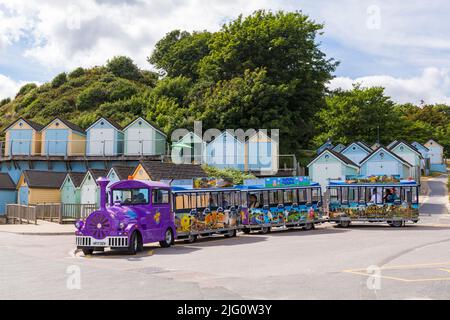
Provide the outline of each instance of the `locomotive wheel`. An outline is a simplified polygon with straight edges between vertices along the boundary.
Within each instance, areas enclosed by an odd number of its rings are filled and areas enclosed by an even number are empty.
[[[233,230],[229,230],[229,232],[225,234],[225,237],[228,238],[236,237],[237,234],[236,229],[231,229]]]
[[[128,252],[130,255],[134,255],[138,253],[139,252],[143,251],[143,245],[142,240],[137,232],[135,231],[130,238],[130,240],[128,248]]]
[[[93,249],[89,249],[86,248],[82,249],[83,254],[86,256],[92,255],[94,251]]]
[[[166,248],[170,247],[173,244],[174,240],[172,229],[168,228],[165,233],[164,240],[163,240],[159,242],[161,247]]]

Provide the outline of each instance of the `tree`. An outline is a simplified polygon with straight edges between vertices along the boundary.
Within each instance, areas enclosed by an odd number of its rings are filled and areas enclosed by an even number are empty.
[[[198,67],[200,60],[209,54],[209,43],[212,37],[212,34],[208,32],[193,32],[192,34],[185,31],[175,30],[168,33],[164,38],[157,42],[155,49],[148,59],[149,62],[154,65],[160,70],[162,74],[172,77],[183,76],[194,80],[198,78]]]
[[[122,56],[117,56],[107,61],[107,70],[116,76],[130,80],[135,80],[135,81],[139,80],[141,76],[139,68],[134,63],[132,59],[128,57]]]
[[[75,79],[80,77],[84,75],[85,74],[85,70],[83,68],[79,67],[77,68],[70,73],[68,74],[68,78],[71,79]]]
[[[331,138],[334,142],[339,143],[347,144],[353,141],[365,141],[372,144],[378,140],[378,129],[380,136],[380,143],[386,144],[397,138],[397,133],[402,129],[404,125],[399,113],[395,111],[394,104],[390,98],[384,95],[384,88],[379,87],[365,88],[355,85],[352,90],[345,91],[339,90],[330,94],[326,99],[327,106],[318,113],[317,131],[322,133],[315,138],[316,146],[322,144],[326,139]]]

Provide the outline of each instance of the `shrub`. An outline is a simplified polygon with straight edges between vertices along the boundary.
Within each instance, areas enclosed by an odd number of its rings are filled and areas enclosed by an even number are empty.
[[[77,99],[76,106],[78,110],[83,111],[95,108],[104,102],[108,101],[108,93],[105,89],[102,84],[96,82],[95,84],[87,88],[80,93]]]
[[[65,83],[67,82],[67,76],[65,72],[59,74],[52,80],[51,84],[53,88],[57,88],[61,86]]]
[[[107,70],[116,76],[119,77],[131,80],[139,80],[141,76],[139,68],[134,63],[132,59],[128,57],[122,56],[117,56],[107,61]]]
[[[68,78],[71,79],[75,79],[80,77],[84,75],[85,74],[85,70],[83,68],[79,67],[77,68],[70,73],[69,72]]]

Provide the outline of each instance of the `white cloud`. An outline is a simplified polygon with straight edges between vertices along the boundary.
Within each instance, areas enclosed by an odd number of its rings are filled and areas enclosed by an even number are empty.
[[[450,104],[450,75],[449,71],[436,68],[425,68],[420,76],[408,78],[397,78],[387,75],[381,75],[367,76],[354,79],[346,77],[338,77],[332,80],[329,85],[330,90],[340,88],[346,90],[351,89],[354,83],[358,83],[365,87],[381,86],[385,87],[385,91],[387,95],[391,96],[394,101],[401,103],[408,103],[406,102],[419,103],[422,99],[426,103],[445,103]]]
[[[20,81],[15,81],[8,77],[4,75],[0,74],[0,100],[1,100],[8,97],[13,98],[16,94],[20,88],[22,86],[28,82]]]
[[[217,30],[224,22],[241,14],[249,14],[260,8],[278,9],[282,6],[269,0],[195,0],[188,1],[180,0],[130,0],[126,1],[92,0],[68,2],[52,0],[33,1],[23,0],[8,1],[0,0],[0,13],[3,5],[11,18],[26,17],[13,30],[21,30],[20,34],[10,41],[17,40],[19,36],[30,35],[33,40],[32,44],[24,52],[25,57],[34,59],[44,66],[57,69],[69,69],[79,66],[89,67],[90,66],[104,64],[107,59],[115,55],[126,55],[132,57],[140,67],[146,68],[150,67],[146,59],[150,54],[156,42],[172,29],[195,30]],[[0,37],[8,33],[0,27]],[[0,19],[0,26],[5,24]]]

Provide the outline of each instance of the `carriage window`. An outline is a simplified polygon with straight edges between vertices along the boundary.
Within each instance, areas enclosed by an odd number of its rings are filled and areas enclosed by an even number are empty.
[[[269,204],[269,193],[268,191],[264,191],[263,193],[262,191],[262,196],[261,200],[262,200],[260,204],[262,205],[260,206],[267,205]]]
[[[245,207],[247,206],[247,194],[245,192],[241,192],[240,195],[240,204]]]
[[[338,196],[338,192],[337,188],[331,188],[327,191],[329,192],[330,201],[333,202],[338,202],[339,200]]]
[[[306,203],[308,198],[307,193],[307,189],[300,189],[298,190],[299,194],[299,201],[297,202],[302,203]]]
[[[353,187],[348,189],[348,200],[349,202],[353,202],[357,201],[357,189],[359,188]]]
[[[317,188],[315,188],[311,190],[312,194],[312,201],[313,203],[317,203],[321,201],[321,199],[320,190]]]
[[[168,190],[158,189],[153,189],[152,192],[152,203],[155,204],[168,204],[169,202],[169,192]]]
[[[293,200],[293,195],[295,191],[296,190],[285,190],[284,193],[284,202],[287,203],[291,203],[295,202]]]
[[[113,198],[115,202],[119,202],[124,205],[139,205],[148,204],[149,202],[149,190],[147,189],[122,189],[120,190],[113,190]]]
[[[402,188],[401,193],[401,200],[402,202],[406,201],[408,203],[412,203],[413,198],[413,194],[412,189],[414,188]]]
[[[278,194],[279,196],[278,191],[270,191],[269,194],[269,204],[278,204],[279,202],[278,197],[279,199]]]
[[[294,203],[298,203],[298,194],[299,190],[298,189],[294,189],[293,191],[292,189],[292,197],[293,195],[292,202]]]
[[[367,189],[363,187],[359,187],[361,188],[358,188],[358,202],[361,203],[365,203],[366,201],[366,191]]]
[[[343,187],[345,188],[340,188],[341,196],[341,202],[344,204],[348,204],[349,202],[349,188]]]
[[[219,202],[218,193],[210,193],[209,196],[209,205],[211,209],[215,209],[219,206]]]

